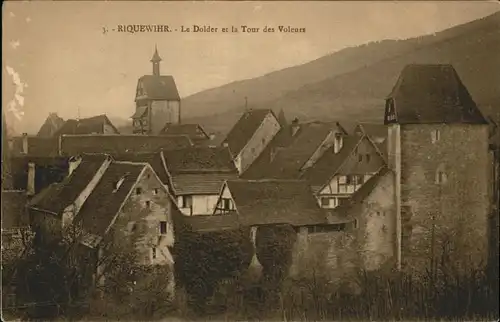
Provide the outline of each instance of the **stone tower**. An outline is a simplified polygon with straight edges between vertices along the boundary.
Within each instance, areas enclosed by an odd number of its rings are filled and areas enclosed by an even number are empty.
[[[396,217],[396,253],[402,268],[422,270],[430,268],[435,269],[441,263],[458,263],[459,267],[477,264],[487,254],[489,168],[488,155],[488,124],[463,84],[452,65],[408,65],[403,70],[391,93],[386,100],[385,123],[388,127],[388,164],[395,171]]]
[[[179,124],[181,121],[181,100],[173,76],[167,75],[161,75],[160,68],[160,63],[162,60],[156,47],[155,51],[151,59],[152,67],[152,75],[145,75],[139,78],[137,86],[135,101],[136,103],[136,111],[132,117],[133,123],[134,133],[155,135],[161,131],[166,124]]]

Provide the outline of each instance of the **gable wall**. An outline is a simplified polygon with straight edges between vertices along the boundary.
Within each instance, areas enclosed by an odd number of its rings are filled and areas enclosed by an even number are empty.
[[[383,166],[385,165],[385,161],[377,152],[374,146],[367,139],[363,139],[358,146],[357,154],[353,152],[345,162],[341,169],[342,174],[334,176],[326,186],[322,188],[316,197],[321,207],[321,198],[333,196],[346,198],[356,191]],[[352,175],[363,175],[363,183],[343,185],[341,182],[347,174]],[[329,206],[322,206],[325,208],[334,208],[338,203],[331,200]],[[366,155],[370,154],[370,160],[367,161]],[[359,159],[359,153],[363,156],[361,162]]]
[[[192,208],[182,208],[183,202],[183,197],[178,195],[177,199],[177,204],[181,212],[186,215],[212,215],[218,200],[219,195],[191,195],[192,199]]]
[[[167,193],[166,189],[163,185],[157,178],[149,167],[147,167],[128,199],[125,203],[115,222],[114,229],[116,238],[115,243],[124,237],[132,238],[135,242],[139,263],[146,265],[158,264],[162,265],[167,264],[173,264],[171,254],[167,246],[173,246],[174,239],[173,222],[171,214],[171,200]],[[167,233],[161,237],[160,233],[160,221],[167,221]],[[140,195],[136,194],[136,187],[143,189]],[[156,258],[153,258],[153,247],[156,247]],[[149,209],[146,204],[146,200],[150,202]],[[159,189],[156,195],[154,189]]]
[[[223,190],[221,194],[221,198],[217,198],[219,199],[216,202],[216,206],[214,207],[222,207],[222,203],[221,199],[231,199],[234,204],[234,200],[229,189],[227,185],[225,185]],[[218,209],[214,209],[214,214],[223,214],[223,211]]]
[[[274,137],[280,129],[280,125],[272,113],[268,113],[267,115],[259,127],[255,132],[247,144],[239,154],[237,157],[235,162],[237,167],[240,174],[244,172],[257,158]]]

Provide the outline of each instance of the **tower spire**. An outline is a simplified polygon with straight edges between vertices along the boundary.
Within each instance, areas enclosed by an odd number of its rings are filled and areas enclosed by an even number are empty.
[[[158,53],[157,45],[155,43],[155,51],[150,61],[152,62],[153,66],[153,75],[158,76],[160,76],[160,70],[159,66],[162,59],[161,58]]]

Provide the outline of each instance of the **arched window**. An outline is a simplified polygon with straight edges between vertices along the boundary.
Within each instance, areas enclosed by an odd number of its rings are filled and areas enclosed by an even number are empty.
[[[445,170],[445,166],[442,164],[441,164],[436,171],[435,176],[435,183],[438,184],[445,184],[447,181],[447,175]]]

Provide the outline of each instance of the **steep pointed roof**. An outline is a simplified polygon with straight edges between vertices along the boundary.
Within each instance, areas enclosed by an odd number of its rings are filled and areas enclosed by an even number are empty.
[[[107,125],[113,128],[116,134],[119,134],[119,132],[106,115],[102,114],[103,115],[99,115],[87,118],[77,120],[75,119],[70,119],[65,122],[53,135],[57,137],[64,134],[94,134],[92,133],[100,134],[104,134],[104,126]]]
[[[155,51],[151,60],[151,62],[160,62],[162,60],[158,53],[157,46],[155,46]]]
[[[487,124],[486,120],[478,108],[452,65],[446,64],[412,64],[406,66],[402,71],[400,76],[386,102],[386,110],[385,123],[413,124],[432,123],[454,123]],[[388,115],[392,114],[392,118]]]
[[[37,134],[38,137],[52,137],[55,133],[57,131],[65,124],[65,121],[55,113],[50,113],[49,115]]]
[[[155,75],[145,75],[139,78],[137,86],[136,101],[143,99],[163,100],[180,101],[180,96],[173,76],[169,75],[163,75],[159,76]]]

